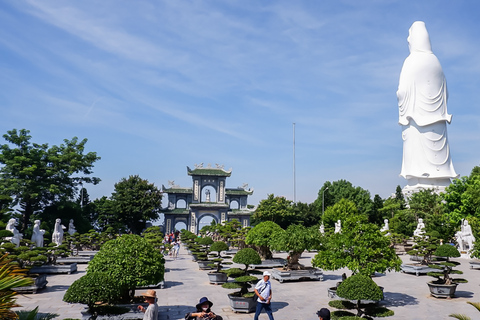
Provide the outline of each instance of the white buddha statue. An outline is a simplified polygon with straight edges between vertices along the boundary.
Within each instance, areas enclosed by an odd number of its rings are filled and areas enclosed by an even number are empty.
[[[31,241],[35,243],[36,245],[36,247],[43,247],[44,242],[44,238],[45,230],[41,229],[40,230],[40,225],[41,221],[39,220],[35,220],[34,223],[33,232],[32,234]]]
[[[432,188],[442,191],[449,185],[452,179],[459,177],[454,169],[451,158],[447,134],[447,123],[451,122],[452,116],[447,113],[447,100],[448,96],[446,80],[440,62],[432,51],[430,40],[424,22],[416,21],[410,27],[408,40],[410,54],[405,60],[401,72],[397,94],[399,110],[399,123],[402,127],[403,151],[402,169],[400,175],[406,179],[408,183],[403,192],[413,192],[423,189]]]
[[[52,233],[52,242],[56,244],[57,246],[62,244],[63,240],[63,236],[65,227],[61,224],[61,219],[56,219],[53,235]]]
[[[386,232],[385,236],[386,235],[390,235],[389,230],[389,221],[388,219],[384,219],[384,226],[379,230],[382,232]]]
[[[414,231],[414,236],[423,236],[425,233],[425,225],[422,218],[420,218],[419,217],[418,222],[416,229]]]
[[[325,234],[324,226],[323,222],[319,228],[319,232],[323,235]]]
[[[77,232],[77,231],[74,225],[74,220],[72,219],[70,219],[68,231],[69,234],[72,235],[76,232]]]
[[[459,251],[468,251],[472,250],[473,246],[473,242],[475,242],[475,238],[472,232],[472,231],[471,227],[466,219],[464,219],[461,226],[461,230],[456,233],[456,239],[459,247]]]
[[[335,228],[334,233],[341,233],[341,220],[339,219],[335,224]]]
[[[11,218],[8,223],[6,227],[6,230],[8,230],[13,233],[13,236],[11,237],[7,237],[6,240],[8,240],[12,243],[16,245],[16,247],[19,247],[20,243],[20,241],[23,237],[23,233],[22,235],[17,229],[16,226],[18,223],[16,219],[12,218]]]

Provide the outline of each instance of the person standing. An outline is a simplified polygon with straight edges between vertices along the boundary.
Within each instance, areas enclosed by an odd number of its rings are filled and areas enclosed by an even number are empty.
[[[262,310],[264,308],[270,320],[274,320],[271,307],[272,291],[271,284],[269,280],[271,275],[267,270],[263,274],[263,279],[256,284],[254,292],[258,296],[255,316],[254,315],[254,320],[258,320],[258,318]]]
[[[148,292],[143,293],[142,295],[147,303],[148,303],[148,307],[146,308],[142,306],[138,306],[138,309],[144,313],[144,315],[143,320],[158,320],[158,306],[156,302],[156,291],[151,289],[150,289],[146,291]]]

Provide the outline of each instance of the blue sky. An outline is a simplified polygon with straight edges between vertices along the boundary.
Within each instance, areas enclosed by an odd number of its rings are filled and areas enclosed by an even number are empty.
[[[435,53],[442,64],[449,88],[449,112],[454,116],[448,132],[453,162],[458,173],[467,176],[480,159],[480,1],[356,1],[112,1],[23,1],[9,0],[0,2],[0,130],[2,134],[13,128],[30,130],[35,143],[61,144],[64,138],[88,138],[87,151],[95,151],[103,158],[94,166],[95,175],[103,179],[99,186],[87,187],[92,199],[111,194],[115,182],[135,173],[159,186],[171,180],[182,186],[192,185],[185,167],[199,163],[224,164],[226,169],[234,168],[226,187],[237,187],[247,182],[255,191],[249,202],[255,205],[271,193],[293,199],[293,122],[296,134],[296,201],[312,202],[325,181],[344,179],[385,198],[407,182],[399,177],[402,149],[396,94],[401,66],[409,53],[406,41],[409,27],[416,20],[425,21]]]

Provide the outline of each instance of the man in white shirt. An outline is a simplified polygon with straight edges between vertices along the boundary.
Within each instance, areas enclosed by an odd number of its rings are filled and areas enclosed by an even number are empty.
[[[271,304],[272,293],[271,284],[269,280],[270,278],[270,274],[267,270],[263,274],[263,279],[256,284],[254,291],[257,297],[258,295],[256,311],[254,318],[254,320],[258,320],[259,315],[264,308],[270,320],[274,320],[272,313]]]

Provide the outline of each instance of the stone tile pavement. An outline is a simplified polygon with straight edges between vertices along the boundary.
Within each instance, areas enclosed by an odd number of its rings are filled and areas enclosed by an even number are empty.
[[[470,281],[466,284],[460,284],[457,289],[457,297],[453,299],[436,299],[430,296],[426,283],[431,278],[427,276],[418,276],[400,273],[377,274],[374,279],[377,283],[385,288],[385,300],[381,303],[394,311],[396,315],[385,319],[454,319],[447,316],[452,313],[463,313],[474,319],[480,319],[480,314],[474,307],[467,305],[465,301],[480,301],[480,270],[470,270],[467,260],[459,260],[463,264],[458,268],[464,272],[463,277]],[[227,293],[231,291],[215,285],[209,285],[207,271],[200,271],[197,265],[182,247],[178,259],[173,261],[169,256],[166,261],[165,288],[156,290],[159,297],[160,320],[173,319],[183,319],[186,313],[193,310],[195,305],[201,297],[206,296],[214,303],[212,310],[227,320],[242,320],[253,319],[253,314],[233,313],[230,308]],[[272,280],[273,295],[272,306],[276,320],[309,320],[318,319],[315,315],[316,310],[322,307],[328,307],[328,303],[331,299],[327,295],[327,288],[334,286],[341,278],[341,274],[345,272],[349,275],[348,270],[338,270],[334,272],[324,271],[324,281],[285,282],[281,284],[277,280]],[[53,312],[60,315],[57,319],[73,318],[80,319],[83,306],[78,304],[69,304],[62,301],[64,293],[70,284],[85,273],[86,265],[79,265],[79,271],[71,275],[49,275],[47,288],[36,294],[24,295],[19,296],[17,302],[24,307],[18,309],[32,309],[38,305],[41,312]],[[304,253],[300,262],[308,266],[315,253]],[[259,319],[269,319],[263,312]],[[406,262],[409,257],[401,256]]]

